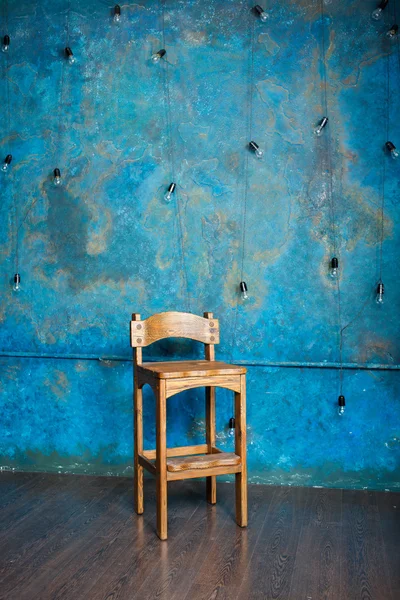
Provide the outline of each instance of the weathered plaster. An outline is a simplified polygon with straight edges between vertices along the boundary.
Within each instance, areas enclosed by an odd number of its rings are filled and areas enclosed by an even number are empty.
[[[38,354],[38,358],[3,357],[0,363],[0,463],[3,467],[120,474],[130,472],[132,461],[131,363],[84,360],[84,355],[130,357],[128,323],[132,311],[147,315],[162,310],[213,311],[221,323],[222,340],[216,354],[223,360],[334,363],[339,359],[337,293],[327,273],[333,245],[328,189],[326,136],[315,140],[311,130],[324,113],[321,52],[322,25],[326,31],[329,123],[335,207],[335,232],[341,269],[342,324],[355,320],[344,334],[343,361],[355,363],[400,364],[399,210],[400,166],[384,155],[387,59],[391,75],[389,135],[400,148],[398,56],[383,34],[392,21],[389,7],[382,22],[374,23],[369,15],[377,2],[361,0],[325,4],[325,21],[320,20],[319,0],[266,2],[271,14],[268,24],[254,21],[254,80],[252,136],[265,151],[263,162],[247,155],[249,47],[251,25],[248,0],[166,1],[165,45],[167,49],[177,193],[171,205],[162,201],[171,176],[164,94],[165,64],[152,65],[149,55],[162,47],[161,4],[155,0],[123,5],[121,26],[114,26],[107,2],[71,0],[68,41],[78,61],[72,68],[63,57],[67,4],[66,0],[8,2],[9,55],[0,54],[0,101],[4,118],[9,88],[11,132],[0,119],[0,148],[14,157],[10,174],[0,178],[0,352]],[[252,482],[387,488],[400,486],[399,371],[344,371],[345,418],[337,417],[338,370],[250,367],[248,376],[249,470]],[[186,430],[191,440],[199,440],[204,417],[202,394],[191,392],[172,399],[169,406],[169,443],[183,443]],[[379,264],[380,213],[383,163],[386,171],[383,259],[386,304],[379,310],[373,299]],[[238,284],[241,277],[245,164],[249,175],[245,225],[244,275],[251,297],[247,305],[238,304]],[[15,297],[10,284],[14,271],[16,219],[14,201],[18,209],[22,292]],[[232,404],[226,392],[219,392],[219,442],[224,445]],[[200,355],[197,345],[161,342],[154,355]],[[146,392],[147,445],[154,438],[153,399]],[[52,170],[59,166],[64,182],[58,190],[52,184]],[[40,358],[40,354],[83,355],[75,360]],[[5,33],[5,4],[2,5],[0,33]]]

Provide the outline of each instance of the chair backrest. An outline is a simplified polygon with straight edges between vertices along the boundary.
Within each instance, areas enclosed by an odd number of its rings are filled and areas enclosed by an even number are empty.
[[[132,314],[131,329],[131,347],[145,347],[159,340],[174,337],[186,338],[199,341],[205,344],[219,344],[219,321],[211,317],[201,317],[190,313],[178,312],[163,312],[151,316],[144,320],[140,320],[140,315],[136,314]],[[212,313],[204,313],[209,315]]]
[[[141,348],[149,345],[159,340],[175,337],[186,338],[199,341],[206,345],[206,359],[210,360],[214,360],[214,345],[219,343],[219,324],[218,320],[213,318],[213,314],[209,312],[204,313],[204,318],[190,313],[178,312],[163,312],[151,316],[145,320],[141,320],[140,314],[134,313],[130,324],[131,340],[131,346],[136,350],[135,358],[139,364],[141,361]]]

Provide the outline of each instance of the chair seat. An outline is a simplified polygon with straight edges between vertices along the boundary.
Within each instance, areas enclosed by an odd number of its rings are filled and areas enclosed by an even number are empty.
[[[167,470],[171,472],[177,472],[197,469],[201,469],[223,467],[236,466],[241,464],[240,456],[233,453],[227,453],[221,452],[219,453],[184,457],[174,458],[167,458]]]
[[[241,366],[233,365],[218,361],[196,360],[198,361],[181,361],[159,362],[151,362],[143,363],[137,367],[138,372],[150,372],[156,377],[162,379],[193,377],[200,377],[224,375],[240,375],[246,373],[246,368]]]

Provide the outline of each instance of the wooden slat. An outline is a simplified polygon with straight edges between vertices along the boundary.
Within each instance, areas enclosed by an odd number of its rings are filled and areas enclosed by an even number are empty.
[[[161,540],[167,540],[167,470],[166,463],[167,459],[166,444],[166,388],[165,381],[160,380],[156,400],[156,478],[157,500],[157,534]]]
[[[229,474],[235,474],[241,471],[241,465],[237,465],[237,466],[228,467],[230,466],[201,469],[193,469],[184,471],[176,472],[171,472],[167,471],[167,481],[174,481],[178,480],[196,478],[214,476]]]
[[[200,445],[187,446],[181,447],[167,448],[167,458],[173,457],[194,455],[207,453],[208,449],[207,444],[202,444]],[[148,459],[156,459],[156,449],[146,450],[142,452],[142,455]]]
[[[137,375],[137,367],[142,361],[142,348],[133,348],[133,381],[134,395],[133,399],[134,407],[134,430],[133,434],[134,438],[134,506],[137,514],[142,514],[144,510],[143,473],[143,469],[138,458],[143,449],[143,407],[142,390],[139,386],[139,381]],[[140,314],[136,313],[132,315],[132,322],[140,320]]]
[[[206,439],[208,446],[208,453],[212,453],[215,445],[216,433],[216,391],[215,387],[208,386],[205,391],[206,401]],[[215,504],[217,499],[216,492],[216,476],[206,478],[206,487],[207,501],[211,504]],[[215,361],[215,346],[205,344],[205,359],[208,361]],[[209,319],[213,319],[213,313],[209,312],[205,312],[203,316]]]
[[[238,376],[246,373],[246,367],[239,366],[218,361],[193,360],[191,361],[148,362],[138,365],[138,372],[149,373],[158,378],[165,379],[200,377],[231,376]]]
[[[242,468],[240,473],[237,474],[235,479],[236,495],[236,519],[239,526],[243,527],[247,526],[248,519],[247,514],[247,477],[246,444],[246,380],[243,374],[241,381],[240,393],[235,393],[235,452],[241,459]]]
[[[167,379],[167,398],[186,390],[201,387],[221,387],[236,392],[240,391],[240,375],[236,376],[223,375],[221,376],[193,377],[177,379]]]
[[[156,314],[151,316],[147,319],[140,321],[136,320],[131,322],[131,343],[132,347],[142,347],[147,346],[159,340],[172,337],[193,339],[206,344],[219,344],[219,323],[217,319],[208,319],[190,313],[170,311]]]
[[[218,453],[210,454],[203,456],[197,456],[178,458],[172,458],[167,461],[167,471],[172,472],[185,471],[193,469],[202,469],[229,466],[233,466],[241,464],[241,460],[240,457],[233,453]]]
[[[156,468],[154,464],[144,456],[139,454],[138,459],[139,464],[153,475],[156,475]]]

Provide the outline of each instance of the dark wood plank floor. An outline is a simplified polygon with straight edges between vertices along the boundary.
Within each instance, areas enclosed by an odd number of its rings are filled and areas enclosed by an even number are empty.
[[[152,479],[145,482],[145,515],[137,518],[132,509],[132,481],[120,478],[33,474],[2,472],[0,476],[0,600],[227,600],[400,600],[400,494],[291,487],[249,486],[249,528],[241,530],[234,522],[234,487],[230,484],[218,484],[218,506],[212,507],[205,502],[205,484],[200,481],[177,482],[169,486],[169,540],[161,543],[155,535],[155,491]]]

